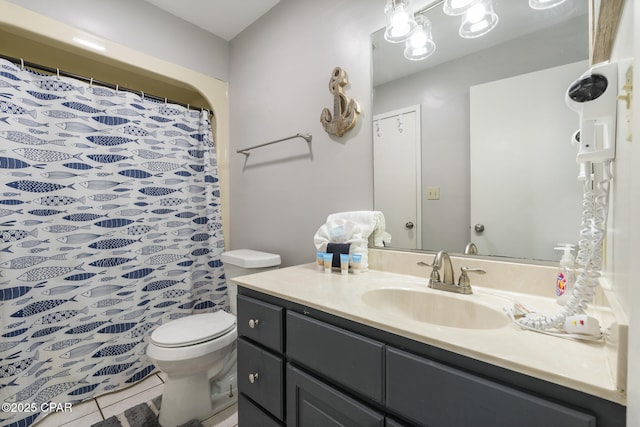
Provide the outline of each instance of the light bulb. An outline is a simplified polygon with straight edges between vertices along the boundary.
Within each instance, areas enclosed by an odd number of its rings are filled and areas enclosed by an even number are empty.
[[[445,0],[443,6],[443,12],[448,15],[453,16],[464,14],[467,10],[480,0]]]
[[[427,36],[424,31],[420,30],[418,30],[410,37],[409,42],[411,46],[411,47],[416,49],[419,48],[424,47],[427,41]]]
[[[413,18],[409,0],[390,0],[385,8],[385,13],[387,17],[387,24],[384,36],[385,40],[394,43],[404,42],[416,29],[416,23]]]
[[[492,5],[490,0],[484,0],[471,7],[464,16],[462,24],[459,30],[460,36],[464,38],[474,38],[482,36],[492,30],[498,24],[498,16],[493,12]]]
[[[398,6],[396,11],[392,18],[392,32],[395,38],[400,36],[409,34],[411,30],[410,21],[408,16],[406,12],[402,6]]]
[[[478,3],[470,8],[466,13],[466,18],[469,22],[473,23],[477,23],[481,21],[484,17],[487,11],[485,5],[482,3]]]
[[[436,46],[432,39],[431,32],[431,24],[427,18],[419,17],[417,24],[417,29],[406,42],[404,53],[405,58],[414,61],[425,59],[435,52]]]

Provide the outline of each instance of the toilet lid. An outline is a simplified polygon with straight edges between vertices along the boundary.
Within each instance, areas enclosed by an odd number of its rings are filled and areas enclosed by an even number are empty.
[[[180,347],[193,345],[214,339],[227,333],[235,327],[236,317],[224,311],[219,311],[212,313],[198,314],[183,317],[169,322],[155,329],[151,336],[151,342],[157,346],[166,347]]]

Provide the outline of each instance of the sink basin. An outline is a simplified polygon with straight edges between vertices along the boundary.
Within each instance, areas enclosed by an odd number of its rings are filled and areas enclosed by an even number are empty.
[[[456,298],[450,295],[399,288],[383,288],[365,292],[362,296],[363,301],[372,308],[384,311],[385,313],[395,315],[413,320],[442,326],[469,329],[494,329],[504,327],[508,322],[507,316],[502,312],[475,302],[470,299]],[[468,295],[463,298],[473,298]]]

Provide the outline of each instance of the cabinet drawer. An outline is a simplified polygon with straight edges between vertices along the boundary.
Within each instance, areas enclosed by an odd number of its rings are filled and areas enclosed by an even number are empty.
[[[551,426],[576,427],[596,427],[596,421],[594,416],[537,397],[406,352],[392,348],[387,348],[387,407],[425,426],[434,427],[442,427],[471,425],[475,427],[492,427],[509,426],[528,427]]]
[[[245,340],[240,338],[237,345],[238,362],[238,390],[243,393],[276,417],[282,421],[284,412],[283,404],[284,370],[283,359]]]
[[[342,386],[371,399],[376,402],[383,403],[383,362],[385,345],[379,342],[291,311],[287,311],[286,322],[286,341],[288,357]]]
[[[287,364],[287,425],[298,427],[333,426],[384,427],[384,415],[368,407],[335,389],[303,371]]]
[[[246,397],[242,393],[238,397],[238,425],[242,426],[259,427],[280,427],[283,425],[275,420],[261,409],[255,405]]]
[[[279,353],[283,353],[283,336],[282,332],[283,320],[283,308],[248,297],[240,295],[238,297],[238,336],[244,336],[269,348]]]

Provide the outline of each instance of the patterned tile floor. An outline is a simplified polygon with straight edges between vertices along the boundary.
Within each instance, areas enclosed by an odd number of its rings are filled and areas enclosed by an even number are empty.
[[[61,412],[50,415],[35,424],[35,427],[86,427],[115,415],[121,414],[127,409],[141,403],[147,402],[162,394],[164,384],[161,373],[151,375],[141,382],[126,389],[99,397],[73,406],[70,412]],[[237,427],[237,404],[202,422],[204,427]]]

